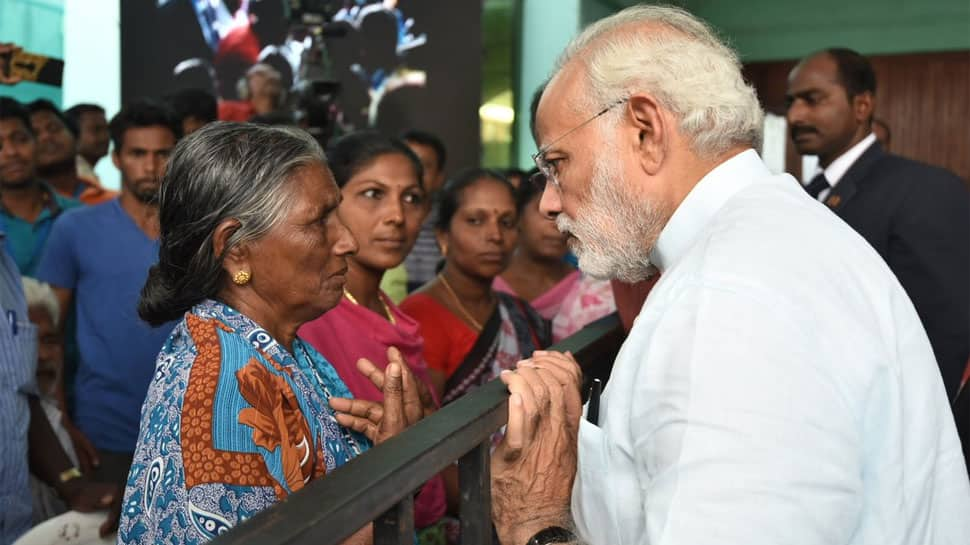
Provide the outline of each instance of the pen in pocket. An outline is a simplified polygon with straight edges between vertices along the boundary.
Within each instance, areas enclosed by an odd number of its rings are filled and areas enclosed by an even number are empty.
[[[12,310],[7,310],[6,315],[7,319],[10,326],[12,335],[17,337],[19,326],[18,328],[17,316],[16,312]]]
[[[595,425],[598,425],[600,399],[602,388],[602,383],[600,379],[594,379],[591,385],[587,411],[587,421]]]

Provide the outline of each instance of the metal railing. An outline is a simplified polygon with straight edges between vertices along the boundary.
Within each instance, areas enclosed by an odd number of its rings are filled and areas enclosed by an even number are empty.
[[[451,403],[399,435],[371,449],[325,477],[313,482],[284,500],[212,541],[217,545],[257,544],[262,545],[337,545],[370,522],[374,521],[374,544],[379,545],[414,545],[413,494],[428,480],[458,459],[462,544],[483,545],[492,543],[490,483],[490,436],[506,423],[508,391],[501,381],[495,380]],[[586,385],[596,377],[605,382],[624,336],[617,315],[610,315],[557,344],[553,349],[572,352],[583,368]]]

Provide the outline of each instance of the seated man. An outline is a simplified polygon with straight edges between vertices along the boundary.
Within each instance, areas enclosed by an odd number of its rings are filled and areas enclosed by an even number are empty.
[[[63,394],[60,390],[60,382],[63,371],[64,357],[63,337],[60,333],[59,322],[61,315],[57,300],[50,286],[29,277],[23,277],[22,281],[27,305],[29,321],[36,327],[37,343],[37,367],[36,374],[38,401],[62,449],[75,467],[79,467],[79,462],[67,430],[62,419],[64,412]],[[54,489],[32,474],[31,479],[31,489],[34,500],[34,523],[37,524],[64,512],[66,508]]]
[[[0,423],[0,504],[0,543],[11,543],[38,521],[37,512],[32,514],[28,474],[34,475],[36,483],[48,491],[46,497],[56,509],[68,508],[82,512],[109,509],[109,516],[100,529],[102,537],[115,530],[120,512],[121,492],[119,486],[96,482],[90,475],[82,474],[66,450],[70,440],[62,434],[58,436],[38,396],[38,384],[35,372],[38,355],[48,364],[59,356],[48,348],[57,344],[55,326],[56,303],[39,302],[34,289],[26,297],[13,261],[6,252],[0,252],[0,310],[6,318],[0,333]],[[5,236],[0,229],[0,243]]]

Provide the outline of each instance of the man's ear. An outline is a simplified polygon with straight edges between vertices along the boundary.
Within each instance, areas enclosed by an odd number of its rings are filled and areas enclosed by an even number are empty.
[[[637,139],[634,143],[641,166],[648,175],[655,175],[664,161],[670,136],[668,132],[670,128],[661,112],[658,101],[649,94],[636,94],[629,98],[626,106],[631,134]]]
[[[223,267],[230,275],[239,270],[249,270],[248,261],[248,251],[245,245],[235,245],[226,252],[230,237],[242,226],[236,218],[229,218],[219,223],[215,229],[212,236],[212,244],[213,254],[217,259],[223,257]]]
[[[121,169],[119,153],[117,149],[113,149],[111,153],[112,162],[115,167],[120,170]]]
[[[876,104],[874,94],[867,92],[856,94],[852,101],[853,113],[857,122],[862,123],[871,122],[874,112]]]

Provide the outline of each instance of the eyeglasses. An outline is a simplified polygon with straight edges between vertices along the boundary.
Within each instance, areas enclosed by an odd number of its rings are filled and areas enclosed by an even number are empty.
[[[532,157],[539,171],[531,176],[529,181],[540,189],[544,189],[547,181],[551,181],[555,185],[557,189],[560,189],[560,185],[556,175],[554,164],[546,160],[545,156],[550,148],[581,128],[604,115],[617,106],[626,102],[630,98],[626,97],[618,100],[610,104],[597,113],[564,133],[549,143],[539,149]]]

